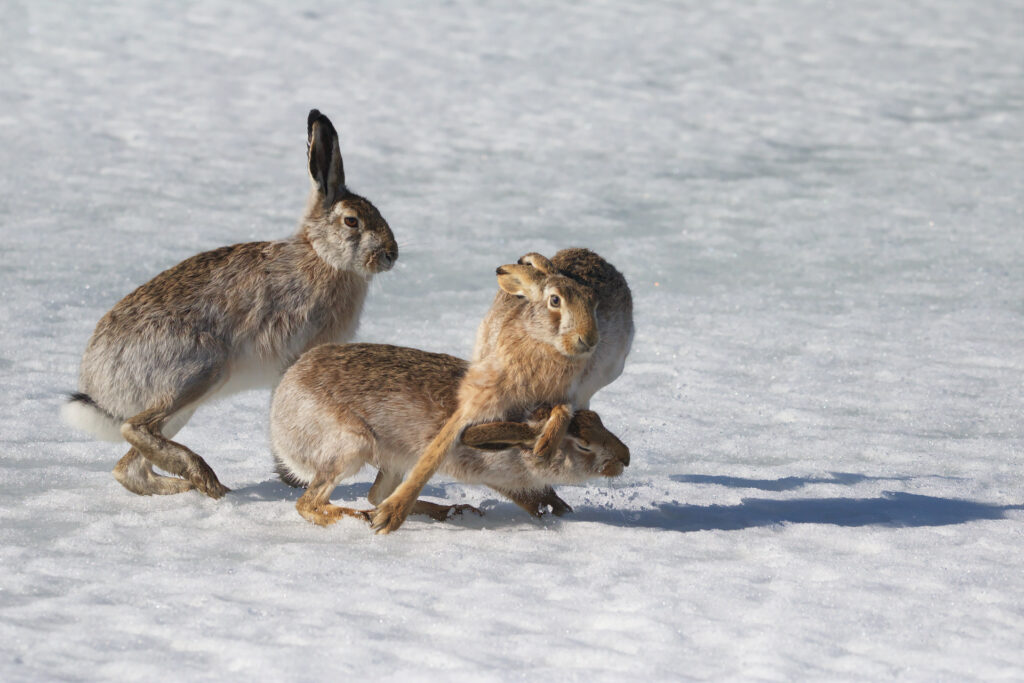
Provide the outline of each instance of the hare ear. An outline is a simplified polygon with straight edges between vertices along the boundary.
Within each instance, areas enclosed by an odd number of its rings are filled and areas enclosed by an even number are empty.
[[[461,441],[464,445],[481,450],[503,450],[518,445],[531,445],[536,438],[536,431],[527,424],[514,422],[495,422],[479,424],[471,426],[464,430],[461,437]]]
[[[506,292],[514,296],[527,298],[531,301],[537,301],[541,299],[543,294],[543,284],[545,276],[542,272],[532,266],[515,264],[500,266],[496,271],[499,287]]]
[[[575,411],[569,424],[567,433],[570,435],[583,438],[589,440],[594,440],[598,435],[611,434],[604,426],[596,412],[586,409],[580,409]]]
[[[337,134],[334,127],[328,118],[320,113],[316,108],[309,112],[307,123],[309,173],[325,206],[331,206],[344,188],[345,178],[342,158]]]
[[[549,259],[536,252],[531,252],[519,258],[518,264],[531,266],[546,274],[557,274],[557,270]]]

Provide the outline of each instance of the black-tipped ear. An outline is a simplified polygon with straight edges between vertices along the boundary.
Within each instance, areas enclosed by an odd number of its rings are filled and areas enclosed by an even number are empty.
[[[307,122],[309,173],[311,178],[316,185],[325,206],[332,205],[345,186],[345,178],[342,158],[337,134],[330,120],[316,109],[309,111]]]

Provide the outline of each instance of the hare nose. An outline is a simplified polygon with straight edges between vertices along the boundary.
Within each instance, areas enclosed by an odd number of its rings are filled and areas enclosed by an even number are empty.
[[[597,331],[593,330],[577,336],[577,347],[581,353],[589,351],[593,349],[597,345],[599,338]]]
[[[397,259],[397,247],[391,246],[384,249],[378,253],[377,259],[380,266],[383,270],[389,270]]]

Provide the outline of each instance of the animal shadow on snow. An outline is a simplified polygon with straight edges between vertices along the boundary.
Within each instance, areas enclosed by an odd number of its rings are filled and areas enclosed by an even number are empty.
[[[484,513],[483,518],[471,512],[453,516],[443,523],[467,528],[492,529],[532,522],[547,526],[556,525],[563,520],[572,520],[573,514],[562,519],[548,515],[536,521],[509,501],[492,498],[488,498],[477,504]],[[232,499],[247,503],[262,503],[276,501],[296,502],[306,488],[293,488],[274,478],[234,489],[228,494]],[[372,508],[367,498],[371,482],[353,482],[339,485],[332,494],[330,500],[336,504],[362,508]],[[436,502],[449,503],[454,501],[444,484],[428,484],[421,493],[421,497],[428,497]],[[424,516],[416,515],[413,519],[437,523]]]
[[[656,528],[684,532],[706,530],[736,530],[785,524],[826,524],[849,527],[869,526],[914,527],[956,525],[973,521],[1003,519],[1010,510],[1024,510],[1024,505],[997,505],[961,499],[887,491],[877,498],[846,498],[842,497],[785,499],[744,498],[738,505],[691,505],[675,502],[659,504],[655,509],[636,511],[619,511],[597,508],[577,509],[576,519],[627,527]],[[873,477],[857,474],[833,473],[831,478],[804,478],[790,477],[773,481],[699,475],[676,475],[671,477],[674,481],[715,484],[735,488],[752,488],[770,491],[788,491],[810,484],[837,484],[852,485],[865,481],[907,481],[910,477]]]
[[[232,498],[250,502],[287,501],[295,502],[306,491],[305,487],[293,488],[276,478],[234,489],[231,494]],[[371,482],[353,482],[339,485],[334,491],[330,498],[333,503],[359,505],[370,507],[367,495],[371,486]],[[445,490],[441,487],[429,485],[423,490],[423,495],[441,498],[445,498]]]
[[[872,476],[855,473],[831,472],[829,478],[819,477],[788,477],[772,480],[753,479],[737,477],[709,475],[673,475],[669,478],[676,482],[703,484],[713,484],[733,488],[753,488],[762,490],[779,492],[794,490],[808,485],[823,484],[853,485],[869,481],[908,481],[911,477],[882,477]]]

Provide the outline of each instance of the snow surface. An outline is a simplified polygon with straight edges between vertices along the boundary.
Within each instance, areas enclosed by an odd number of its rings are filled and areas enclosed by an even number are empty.
[[[467,679],[1024,679],[1024,427],[1024,11],[1016,1],[545,3],[259,3],[90,3],[0,2],[0,378],[0,680],[303,680],[331,676]],[[495,291],[493,268],[524,253],[584,244],[605,255],[625,273],[635,291],[637,336],[625,373],[592,404],[631,447],[634,462],[619,480],[560,491],[576,514],[537,522],[483,489],[437,479],[427,491],[436,499],[483,505],[488,515],[438,523],[413,518],[393,536],[376,537],[355,520],[315,529],[293,510],[297,494],[272,479],[267,436],[268,392],[250,392],[201,409],[178,437],[204,455],[233,493],[218,502],[193,493],[163,499],[131,496],[108,473],[125,449],[86,439],[57,420],[61,393],[75,388],[79,356],[99,316],[135,286],[198,250],[291,234],[305,198],[305,115],[312,106],[331,116],[341,136],[350,186],[377,203],[401,242],[399,267],[375,280],[358,338],[468,355],[477,323]],[[367,493],[371,472],[337,490],[335,500],[356,502]]]

